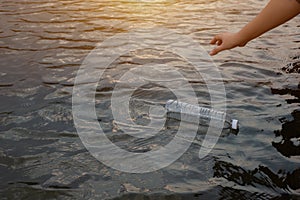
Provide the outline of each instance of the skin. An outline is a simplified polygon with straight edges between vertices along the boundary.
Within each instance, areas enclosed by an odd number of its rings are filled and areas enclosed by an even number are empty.
[[[246,45],[250,41],[258,37],[264,33],[288,21],[300,13],[300,3],[295,0],[270,0],[266,7],[250,22],[245,26],[238,32],[234,33],[228,33],[230,32],[222,33],[217,35],[211,40],[210,44],[214,45],[215,44],[218,46],[210,52],[210,55],[215,55],[220,52],[224,50],[228,50],[237,47],[242,47]]]

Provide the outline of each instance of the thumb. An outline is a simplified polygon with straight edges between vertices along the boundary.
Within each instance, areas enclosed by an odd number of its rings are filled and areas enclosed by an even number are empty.
[[[223,45],[219,46],[213,49],[210,53],[211,56],[218,54],[220,51],[224,50],[223,46],[221,46]]]

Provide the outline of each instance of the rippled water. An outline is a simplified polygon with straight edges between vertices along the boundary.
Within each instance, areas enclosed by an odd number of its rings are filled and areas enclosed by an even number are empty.
[[[184,199],[272,199],[299,198],[300,188],[300,150],[299,142],[300,122],[299,99],[300,95],[299,74],[299,43],[300,39],[299,26],[299,17],[241,48],[225,52],[213,58],[221,71],[226,89],[228,113],[241,121],[238,135],[230,134],[220,138],[215,148],[205,159],[199,160],[198,154],[201,143],[195,141],[184,155],[178,161],[163,169],[149,174],[130,174],[117,171],[105,166],[90,155],[81,142],[74,126],[72,115],[72,90],[76,73],[84,59],[97,44],[118,33],[124,33],[137,28],[163,27],[191,37],[209,51],[212,47],[208,45],[210,38],[218,32],[237,30],[258,13],[260,9],[267,1],[251,0],[242,2],[213,0],[208,1],[142,0],[107,1],[103,0],[84,1],[80,0],[17,0],[2,0],[0,8],[1,21],[0,38],[1,69],[0,74],[0,138],[0,190],[2,199]],[[109,100],[115,85],[121,74],[133,67],[150,63],[176,65],[188,70],[188,65],[185,60],[171,53],[146,50],[140,50],[121,57],[110,66],[106,78],[98,85],[96,93],[96,109],[99,120],[109,137],[119,145],[132,151],[141,152],[154,149],[170,140],[168,134],[162,134],[152,141],[144,140],[131,141],[116,130],[110,110]],[[151,84],[133,93],[135,97],[162,103],[173,95],[165,89]],[[202,81],[190,80],[203,104],[208,104],[209,97]],[[137,123],[147,123],[148,117],[136,109]],[[157,90],[163,95],[157,98]]]

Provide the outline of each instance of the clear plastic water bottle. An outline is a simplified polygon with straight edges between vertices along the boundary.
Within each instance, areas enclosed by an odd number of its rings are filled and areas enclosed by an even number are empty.
[[[225,112],[217,111],[210,109],[193,105],[175,100],[168,100],[165,105],[165,107],[167,111],[167,116],[170,118],[184,121],[194,123],[201,123],[199,124],[208,126],[210,122],[210,120],[213,120],[220,121],[222,124],[224,119],[224,124],[223,129],[228,129],[237,130],[238,128],[238,120],[234,119],[231,119]]]

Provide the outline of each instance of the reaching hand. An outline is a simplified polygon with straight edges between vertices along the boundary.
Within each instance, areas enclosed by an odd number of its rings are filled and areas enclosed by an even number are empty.
[[[210,55],[215,55],[221,51],[231,49],[238,46],[245,46],[247,42],[248,42],[258,37],[264,33],[286,22],[299,14],[300,14],[300,4],[299,0],[295,1],[270,0],[266,7],[250,22],[242,28],[239,32],[235,33],[224,33],[217,35],[211,40],[210,44],[217,44],[217,47],[213,49],[210,53]]]
[[[238,33],[222,33],[217,35],[211,40],[210,44],[217,44],[217,47],[213,49],[210,53],[210,55],[215,55],[220,52],[224,50],[226,50],[234,48],[238,46],[245,46],[247,42],[243,42],[242,38],[240,37]]]

